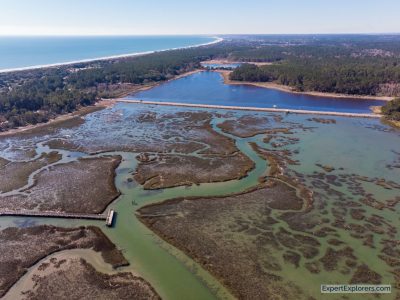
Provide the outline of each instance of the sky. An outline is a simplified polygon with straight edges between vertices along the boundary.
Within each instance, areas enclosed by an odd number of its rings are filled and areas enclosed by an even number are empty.
[[[273,0],[140,0],[0,0],[0,35],[154,35],[195,34],[281,34],[325,33],[400,33],[400,0],[394,0]]]

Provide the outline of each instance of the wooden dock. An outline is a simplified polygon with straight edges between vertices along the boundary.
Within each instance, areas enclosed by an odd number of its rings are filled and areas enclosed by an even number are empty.
[[[74,213],[52,212],[45,212],[23,211],[16,211],[4,210],[0,210],[0,216],[6,216],[33,217],[56,218],[78,219],[99,220],[106,220],[107,216],[103,214],[84,214]]]
[[[153,105],[172,106],[185,107],[206,108],[215,109],[238,110],[252,111],[271,112],[285,113],[304,114],[310,114],[319,115],[336,116],[353,117],[370,118],[381,118],[381,115],[370,113],[354,113],[340,112],[324,111],[302,110],[292,109],[270,108],[251,107],[233,106],[218,105],[198,104],[185,103],[169,102],[145,101],[141,100],[116,99],[116,102],[130,103],[137,104]]]
[[[115,214],[115,212],[112,208],[108,213],[106,219],[106,226],[110,227],[114,226],[113,225]]]

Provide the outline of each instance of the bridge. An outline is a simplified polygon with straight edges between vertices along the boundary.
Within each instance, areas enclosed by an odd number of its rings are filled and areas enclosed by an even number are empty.
[[[323,111],[304,110],[296,109],[268,108],[254,107],[230,106],[220,105],[198,104],[186,103],[168,102],[148,101],[140,100],[120,99],[116,99],[115,102],[151,105],[170,106],[185,107],[206,108],[215,109],[238,110],[253,111],[274,112],[283,113],[306,114],[322,115],[331,116],[358,117],[365,118],[381,118],[382,116],[377,114],[369,113],[353,113],[345,112]]]
[[[57,218],[77,219],[100,220],[106,220],[107,216],[104,214],[87,214],[73,213],[55,212],[43,211],[45,212],[33,211],[24,211],[20,210],[18,211],[4,210],[0,210],[0,216],[5,216],[34,217]]]

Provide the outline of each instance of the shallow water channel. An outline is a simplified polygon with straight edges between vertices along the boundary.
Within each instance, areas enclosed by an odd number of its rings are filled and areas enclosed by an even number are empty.
[[[256,164],[255,169],[250,172],[248,176],[241,179],[218,183],[207,183],[186,187],[179,187],[148,191],[134,181],[129,180],[137,165],[136,153],[116,151],[90,155],[84,153],[62,150],[57,151],[64,157],[57,164],[76,160],[81,157],[121,155],[123,159],[116,171],[115,183],[122,195],[107,207],[115,209],[117,215],[114,227],[109,228],[101,221],[72,220],[49,218],[0,217],[0,228],[15,226],[29,226],[43,224],[70,227],[85,225],[95,225],[100,227],[105,233],[123,252],[130,265],[121,270],[130,270],[135,274],[139,274],[153,286],[163,299],[230,299],[234,296],[211,275],[185,254],[162,240],[141,223],[135,215],[135,211],[144,205],[182,196],[214,196],[240,192],[257,185],[259,178],[265,176],[268,170],[268,164],[255,153],[249,145],[249,142],[255,142],[260,145],[264,145],[263,134],[248,138],[240,138],[224,133],[216,125],[224,121],[225,117],[215,117],[211,123],[214,130],[235,140],[236,146]],[[300,144],[286,147],[297,147],[299,151],[296,157],[302,164],[291,167],[293,171],[309,174],[319,169],[315,166],[316,161],[345,168],[341,171],[337,170],[333,173],[348,173],[352,172],[363,175],[382,177],[400,183],[400,169],[388,170],[385,166],[399,158],[395,150],[400,150],[400,133],[380,124],[378,120],[351,119],[336,117],[337,124],[331,125],[312,123],[314,132],[299,132]],[[371,186],[368,190],[378,199],[389,198],[396,195],[397,191]],[[364,251],[361,245],[356,245],[357,256],[367,260],[378,254],[378,250]],[[150,108],[131,104],[118,104],[110,110],[134,110],[138,107],[146,110]],[[13,294],[23,290],[30,276],[24,276],[12,289]],[[381,211],[381,215],[400,226],[399,217],[393,212]],[[297,122],[310,125],[304,116],[289,115],[285,117],[288,122]],[[51,149],[39,142],[36,146],[37,157],[41,154],[56,150]],[[281,273],[289,278],[301,271],[286,266]],[[94,267],[102,272],[108,269],[101,260],[91,260]],[[314,277],[308,275],[303,278],[296,278],[297,283],[303,282],[307,285]],[[355,241],[343,230],[341,238],[351,243]],[[321,273],[321,279],[331,280],[328,273]],[[157,110],[174,110],[174,108],[158,108]],[[392,276],[388,275],[384,278],[392,281]],[[235,112],[235,117],[245,112]],[[342,188],[351,198],[351,193]],[[33,176],[27,185],[32,184]],[[335,275],[334,279],[340,278]]]
[[[163,299],[208,299],[219,298],[228,299],[232,298],[231,294],[207,272],[202,269],[199,265],[181,252],[160,239],[142,224],[135,216],[135,211],[144,205],[182,196],[201,196],[222,195],[242,191],[257,184],[257,179],[265,173],[266,169],[265,161],[258,157],[247,143],[257,138],[240,139],[229,135],[236,140],[236,146],[256,163],[256,167],[246,178],[220,183],[208,183],[195,186],[170,188],[162,190],[150,191],[143,190],[142,186],[128,180],[136,168],[137,162],[135,157],[138,153],[118,152],[108,152],[89,156],[84,153],[53,149],[38,143],[36,149],[37,157],[44,153],[48,153],[55,150],[64,156],[57,164],[71,162],[79,158],[121,155],[123,159],[116,171],[115,183],[122,195],[107,208],[113,208],[117,214],[115,225],[111,228],[106,227],[102,221],[72,220],[48,218],[6,217],[0,218],[0,228],[22,224],[30,225],[49,224],[59,226],[74,227],[84,225],[95,225],[101,227],[108,237],[122,250],[124,255],[131,265],[122,270],[132,269],[132,273],[138,273],[153,285]],[[224,135],[216,125],[224,119],[213,119],[213,129]],[[43,168],[32,174],[28,184],[25,188],[33,183],[33,176],[43,170]],[[100,260],[94,265],[97,269],[103,270]],[[24,287],[24,283],[20,282],[16,286]],[[14,286],[13,293],[17,290]],[[11,194],[17,191],[6,193]]]

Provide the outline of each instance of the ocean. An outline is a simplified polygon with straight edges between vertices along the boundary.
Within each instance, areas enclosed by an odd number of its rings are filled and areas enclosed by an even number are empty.
[[[188,47],[197,45],[210,43],[217,40],[215,37],[199,36],[113,36],[69,37],[0,37],[0,71],[19,69],[65,63],[90,60],[130,54],[143,53],[170,49]]]

